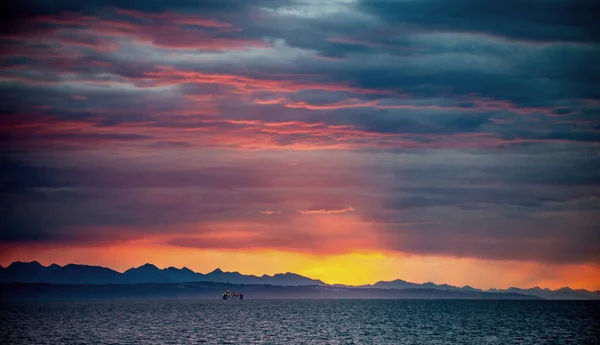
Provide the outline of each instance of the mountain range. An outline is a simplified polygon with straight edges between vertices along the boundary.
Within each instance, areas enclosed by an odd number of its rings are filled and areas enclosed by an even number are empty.
[[[509,294],[517,294],[547,299],[600,299],[600,291],[576,290],[567,287],[555,290],[545,289],[538,287],[524,289],[513,287],[506,289],[493,289],[483,290],[468,286],[458,287],[445,284],[436,284],[429,282],[421,284],[404,281],[399,279],[392,281],[380,281],[374,284],[351,286],[338,284],[329,285],[320,280],[313,279],[292,273],[259,276],[242,274],[238,272],[224,272],[218,268],[211,272],[204,274],[195,272],[185,267],[180,269],[173,267],[161,269],[151,264],[146,264],[136,268],[129,269],[122,273],[104,267],[73,264],[62,266],[55,264],[44,266],[35,261],[26,263],[22,262],[15,262],[5,268],[0,265],[0,284],[19,283],[65,285],[122,285],[160,283],[164,284],[201,282],[228,283],[239,285],[270,285],[292,287],[307,286],[348,289],[375,289],[379,291],[390,290],[401,290],[422,291],[426,290],[478,294],[484,293]]]
[[[272,276],[266,275],[259,276],[242,274],[237,272],[224,272],[218,268],[211,272],[206,274],[194,272],[186,267],[180,269],[173,267],[162,269],[148,263],[136,268],[129,269],[122,273],[104,267],[73,264],[62,266],[55,264],[44,266],[35,261],[26,263],[22,262],[15,262],[6,268],[0,267],[0,283],[34,283],[57,284],[90,284],[94,285],[107,284],[171,283],[188,282],[220,282],[236,284],[263,284],[287,286],[320,285],[327,285],[323,282],[292,273],[276,274]]]
[[[356,286],[362,288],[397,289],[431,289],[451,291],[487,292],[490,293],[514,293],[539,297],[545,299],[600,299],[600,290],[595,291],[591,291],[583,289],[573,289],[565,287],[554,290],[547,288],[536,287],[523,289],[524,288],[511,287],[507,289],[482,289],[474,288],[468,285],[461,287],[452,286],[447,284],[437,284],[430,282],[421,284],[409,282],[399,279],[392,281],[380,281],[374,284]]]

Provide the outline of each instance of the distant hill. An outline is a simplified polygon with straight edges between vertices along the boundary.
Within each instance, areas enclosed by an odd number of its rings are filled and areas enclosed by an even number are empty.
[[[244,299],[418,299],[511,299],[524,300],[539,299],[538,297],[524,295],[516,293],[497,293],[437,290],[433,289],[388,289],[324,286],[311,285],[303,286],[261,285],[254,284],[248,285],[229,285],[225,283],[203,282],[194,282],[190,283],[156,283],[113,285],[61,285],[13,283],[0,285],[0,301],[53,301],[155,299],[220,299],[222,291],[230,286],[233,291],[239,291],[244,293]]]
[[[391,281],[380,281],[372,285],[350,286],[338,284],[334,285],[329,285],[324,282],[292,273],[259,276],[242,274],[238,272],[225,272],[218,268],[211,272],[204,274],[195,272],[185,267],[180,269],[173,267],[161,269],[149,263],[136,268],[129,269],[122,273],[103,267],[71,264],[63,266],[56,265],[44,266],[35,261],[30,263],[16,262],[5,268],[0,266],[0,284],[17,283],[26,283],[64,285],[113,285],[150,284],[168,284],[202,282],[224,283],[252,285],[297,286],[313,286],[328,289],[353,289],[381,291],[392,290],[411,290],[413,297],[417,291],[428,291],[425,296],[434,296],[441,293],[451,296],[477,296],[482,293],[495,295],[493,297],[524,296],[532,298],[555,299],[600,299],[600,291],[574,290],[567,287],[555,290],[545,289],[538,287],[526,289],[518,288],[482,290],[468,286],[458,287],[445,284],[437,284],[430,282],[421,284],[404,281],[399,279]],[[363,297],[369,293],[361,292]],[[382,295],[390,294],[386,292]]]
[[[36,261],[27,263],[15,262],[6,268],[0,268],[0,283],[14,282],[35,283],[66,284],[116,284],[122,282],[122,274],[110,269],[98,266],[92,266],[71,264],[63,266],[53,264],[47,267],[42,265]]]
[[[544,289],[537,287],[526,289],[513,287],[504,290],[492,289],[486,291],[493,292],[512,292],[522,294],[537,296],[546,299],[563,299],[567,300],[578,299],[600,299],[600,291],[596,291],[594,292],[582,289],[578,289],[576,290],[565,287],[556,290]]]
[[[546,299],[600,299],[600,291],[592,292],[584,289],[574,290],[567,287],[555,290],[545,289],[538,287],[524,289],[513,287],[506,289],[490,289],[486,290],[474,288],[470,286],[457,287],[445,284],[437,284],[430,282],[420,284],[408,282],[399,279],[392,281],[380,281],[371,285],[362,285],[361,288],[397,289],[425,288],[429,289],[451,291],[466,291],[475,292],[498,293],[514,293]]]
[[[185,267],[181,269],[170,267],[162,270],[151,264],[146,264],[136,268],[132,268],[122,273],[103,267],[71,264],[64,266],[53,264],[48,267],[41,265],[38,261],[27,263],[15,262],[6,268],[0,267],[0,283],[17,283],[74,284],[129,284],[154,283],[203,282],[219,282],[235,284],[267,284],[287,286],[320,285],[327,285],[323,282],[292,273],[259,276],[251,275],[244,275],[238,272],[224,272],[218,268],[207,274],[197,273]]]

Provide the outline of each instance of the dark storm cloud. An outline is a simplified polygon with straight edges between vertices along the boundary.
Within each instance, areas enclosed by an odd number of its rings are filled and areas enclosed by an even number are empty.
[[[368,45],[379,38],[377,30],[363,39],[363,44],[350,44],[356,25],[350,25],[352,18],[348,18],[348,22],[339,21],[328,25],[332,17],[316,18],[299,18],[272,14],[257,23],[242,16],[234,22],[242,29],[235,33],[237,39],[282,38],[288,45],[317,51],[328,56],[338,56],[348,53],[360,53],[356,58],[332,64],[318,61],[300,61],[296,64],[283,66],[259,64],[249,71],[235,72],[250,75],[278,74],[295,73],[294,80],[303,75],[318,74],[321,82],[343,82],[360,88],[392,90],[419,97],[435,97],[452,90],[451,96],[463,96],[473,94],[500,100],[509,100],[520,106],[551,106],[560,101],[576,99],[600,99],[597,86],[600,71],[594,62],[600,57],[598,47],[559,45],[539,48],[505,41],[491,41],[485,37],[467,35],[463,37],[433,37],[426,40],[406,33],[396,40],[410,49],[398,54],[400,59],[384,58],[381,64],[368,64],[369,56],[373,54],[389,54],[395,51],[388,45]],[[144,73],[152,70],[154,66],[145,61],[126,61],[114,58],[119,54],[85,52],[83,59],[78,57],[64,67],[71,71],[77,71],[84,80],[106,80],[106,75],[97,72],[101,70],[109,71],[121,80],[143,82]],[[46,62],[41,57],[38,62],[30,60],[20,62],[29,69],[46,66],[53,70],[57,69],[56,59]],[[230,64],[213,63],[205,67],[206,71],[231,73]],[[55,82],[57,78],[43,70],[28,80],[46,78]],[[288,27],[300,27],[302,35],[286,31]],[[335,39],[338,33],[345,33],[351,38]],[[387,27],[383,23],[369,24],[383,30]],[[191,70],[198,71],[199,67],[188,63]],[[99,68],[98,63],[111,64]],[[359,64],[359,60],[366,60],[367,64]],[[296,44],[299,39],[306,40],[301,44]],[[13,75],[20,75],[20,71],[14,71]],[[67,57],[59,56],[63,62]],[[476,58],[476,64],[469,63]],[[163,63],[158,58],[156,63]],[[183,66],[187,63],[177,62]]]
[[[393,24],[409,30],[426,30],[442,32],[469,32],[503,36],[508,38],[543,42],[550,41],[599,42],[597,33],[600,29],[597,19],[600,14],[600,5],[594,0],[564,0],[552,1],[514,0],[487,2],[475,0],[444,1],[434,0],[404,1],[400,0],[361,0],[359,8],[374,14]]]
[[[600,263],[598,227],[593,225],[590,221],[586,224],[577,223],[577,230],[572,232],[567,237],[561,234],[563,227],[574,226],[574,218],[559,219],[555,218],[548,222],[539,221],[533,222],[528,222],[521,219],[516,222],[511,222],[499,219],[489,219],[487,223],[453,224],[426,225],[418,227],[418,231],[397,230],[403,226],[391,227],[387,230],[395,235],[386,237],[392,239],[388,242],[389,248],[400,247],[405,251],[415,253],[424,253],[442,255],[458,255],[464,257],[475,257],[496,260],[525,260],[564,264],[587,262]],[[519,236],[510,236],[511,231],[519,232],[526,231],[527,226],[542,225],[546,225],[546,232]],[[453,227],[468,227],[471,231],[463,231],[461,235],[455,231],[447,231]]]
[[[63,12],[74,12],[95,13],[100,10],[104,10],[108,8],[118,8],[148,12],[152,13],[170,11],[196,11],[208,13],[232,13],[241,12],[246,9],[258,6],[262,7],[273,8],[290,5],[294,1],[264,0],[204,0],[200,1],[196,0],[152,1],[136,0],[91,0],[87,1],[69,0],[41,1],[37,0],[24,0],[19,2],[3,3],[2,10],[3,19],[6,19],[5,24],[13,24],[31,16],[38,15],[42,15],[57,14]]]
[[[445,160],[442,154],[425,159],[417,154],[401,154],[397,160],[403,164],[394,164],[393,173],[379,182],[387,188],[378,207],[365,209],[365,217],[381,225],[387,248],[411,252],[472,257],[506,260],[516,259],[563,263],[586,262],[599,263],[598,248],[598,214],[600,210],[600,183],[597,172],[600,167],[600,160],[585,153],[557,148],[555,152],[537,152],[529,148],[513,148],[507,151],[496,150],[483,154],[449,152]]]
[[[572,105],[575,99],[599,99],[597,80],[600,73],[593,62],[598,56],[598,47],[564,46],[560,45],[540,48],[514,47],[514,43],[490,41],[483,37],[450,37],[452,44],[447,44],[445,37],[423,39],[411,37],[410,31],[393,41],[408,48],[417,48],[418,57],[404,62],[386,59],[381,66],[338,63],[333,65],[315,62],[282,67],[258,65],[258,69],[241,72],[248,76],[258,77],[267,73],[299,72],[290,79],[306,78],[297,75],[317,73],[322,84],[345,82],[351,87],[373,90],[393,90],[437,104],[440,95],[450,90],[449,99],[476,94],[494,100],[510,100],[517,109],[506,109],[510,112],[519,111],[518,107],[539,107],[539,112],[560,115],[577,114],[587,109]],[[281,119],[282,112],[290,115],[285,120],[306,120],[355,126],[370,132],[433,135],[483,132],[492,133],[506,140],[524,139],[533,140],[598,142],[598,134],[592,131],[554,126],[552,130],[534,128],[548,126],[548,121],[542,121],[537,125],[496,126],[490,122],[495,115],[486,110],[478,114],[449,113],[442,110],[438,116],[424,115],[422,111],[369,109],[328,111],[336,115],[325,118],[311,111],[297,111],[267,106],[263,108],[278,110],[279,114],[272,115],[255,106],[258,121],[266,118]],[[270,13],[258,22],[247,20],[236,21],[242,28],[240,38],[256,38],[260,37],[283,38],[288,45],[317,51],[330,55],[359,53],[363,55],[396,53],[388,38],[375,36],[387,26],[384,22],[365,21],[372,30],[364,37],[353,38],[360,31],[350,24],[353,14],[308,18]],[[154,84],[147,77],[156,67],[148,60],[142,62],[120,58],[118,53],[86,51],[83,58],[59,55],[49,59],[41,55],[35,59],[13,60],[13,66],[22,68],[4,74],[26,83],[42,82],[51,83],[60,81],[57,71],[75,73],[78,81],[98,83],[123,82],[140,86]],[[143,2],[122,3],[118,6],[103,2],[80,3],[61,1],[48,4],[24,3],[21,7],[43,12],[62,12],[84,6],[92,16],[98,13],[95,9],[106,8],[111,18],[117,7],[159,13],[174,12],[192,5],[187,2],[174,2],[165,7],[163,3]],[[89,109],[105,106],[108,96],[113,104],[113,115],[103,115],[103,125],[142,121],[150,116],[133,110],[126,100],[120,105],[126,105],[119,112],[118,93],[101,92],[98,97],[88,94],[82,105]],[[37,102],[42,106],[66,104],[57,92],[49,92],[50,97],[32,97],[27,87],[15,92],[11,84],[7,100],[16,113],[22,104]],[[229,14],[241,18],[244,11],[261,6],[276,8],[266,3],[236,3],[222,7],[230,9]],[[89,113],[84,110],[52,108],[55,117],[85,119]],[[218,106],[224,109],[230,108],[229,117],[248,107],[247,103],[236,104],[229,99]],[[231,73],[229,65],[217,63],[201,68],[216,73]],[[474,57],[483,58],[480,66],[463,62],[459,59],[443,59],[450,54],[458,54],[467,60]],[[314,97],[299,94],[296,101],[312,106],[326,103],[313,102]],[[200,14],[221,13],[218,4],[202,3],[208,10]],[[298,142],[299,134],[277,139],[280,144]],[[393,6],[425,6],[427,2],[411,3],[402,2]],[[366,101],[383,97],[379,95],[360,95]],[[431,138],[415,138],[419,142],[436,141]],[[478,107],[467,102],[463,110]],[[399,55],[404,59],[413,56],[405,52]],[[198,66],[181,69],[199,71]],[[463,6],[470,7],[475,3],[464,2]],[[127,20],[137,21],[137,14]],[[515,123],[514,116],[504,116]],[[596,111],[589,117],[598,118]],[[513,58],[516,53],[523,57]],[[83,19],[78,25],[86,24]]]

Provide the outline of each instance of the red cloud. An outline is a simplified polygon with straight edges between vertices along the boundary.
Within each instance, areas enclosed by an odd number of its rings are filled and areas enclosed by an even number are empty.
[[[351,127],[294,121],[288,122],[269,122],[254,120],[240,120],[179,116],[159,116],[144,122],[123,123],[110,126],[97,124],[104,120],[104,113],[99,111],[97,117],[89,117],[84,120],[64,120],[51,115],[51,109],[39,109],[35,113],[7,115],[3,117],[0,134],[8,136],[14,144],[43,147],[48,145],[70,147],[103,144],[153,145],[176,142],[191,146],[249,150],[278,149],[312,150],[319,149],[356,149],[362,147],[397,148],[467,148],[490,147],[519,143],[554,142],[568,142],[568,140],[528,139],[518,139],[508,140],[500,138],[491,133],[425,134],[371,132]],[[415,136],[426,141],[416,140]]]
[[[231,24],[188,14],[168,13],[147,13],[118,9],[116,13],[126,17],[122,19],[108,18],[97,16],[86,16],[79,13],[65,12],[58,15],[36,17],[25,25],[40,32],[33,35],[27,34],[8,36],[2,38],[24,40],[25,42],[43,38],[57,41],[67,45],[82,46],[105,51],[114,50],[118,47],[112,40],[124,37],[131,39],[139,43],[151,44],[157,47],[179,49],[228,50],[245,49],[249,47],[269,47],[264,41],[221,36],[221,32],[229,32],[238,31]],[[53,24],[54,28],[46,28],[47,24]],[[137,21],[130,21],[131,17]]]
[[[318,83],[298,80],[257,78],[232,74],[202,73],[204,72],[179,70],[169,66],[158,66],[154,71],[146,72],[147,79],[153,81],[157,84],[166,85],[175,85],[187,83],[212,84],[218,84],[233,87],[243,92],[250,93],[260,91],[291,93],[306,90],[341,91],[359,94],[390,94],[390,91],[386,91],[369,89],[358,88],[339,83]]]

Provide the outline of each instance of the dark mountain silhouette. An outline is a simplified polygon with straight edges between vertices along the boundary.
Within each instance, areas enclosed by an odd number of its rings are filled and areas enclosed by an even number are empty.
[[[413,283],[409,282],[399,279],[392,281],[380,281],[372,285],[367,285],[364,287],[370,287],[386,289],[399,289],[416,288],[420,287],[420,284]]]
[[[360,287],[365,287],[387,289],[401,289],[424,288],[436,290],[455,291],[485,292],[492,293],[513,293],[537,297],[547,299],[600,299],[600,293],[597,291],[594,292],[582,289],[574,290],[567,287],[555,290],[551,290],[547,288],[543,289],[539,287],[525,289],[513,287],[506,289],[490,289],[486,290],[474,288],[467,285],[462,287],[458,287],[445,284],[437,284],[430,282],[419,284],[404,281],[399,279],[392,281],[381,281],[371,285],[364,285]]]
[[[457,287],[445,284],[436,284],[432,282],[428,282],[421,284],[409,282],[399,279],[392,281],[380,281],[372,285],[364,285],[361,287],[369,287],[387,289],[396,289],[419,288],[424,288],[442,290],[470,291],[477,291],[481,292],[485,290],[470,287],[472,286]]]
[[[329,285],[323,282],[292,273],[259,276],[242,274],[238,272],[225,272],[218,268],[211,272],[204,274],[195,272],[185,267],[180,269],[173,267],[161,269],[149,263],[136,268],[129,269],[122,273],[104,267],[72,264],[61,266],[54,264],[46,267],[35,261],[30,263],[16,262],[5,268],[0,266],[0,284],[19,283],[51,284],[56,285],[111,285],[154,284],[169,284],[203,282],[241,284],[246,286],[255,285],[269,285],[286,287],[313,286],[317,289],[322,288],[327,292],[323,296],[327,295],[336,289],[343,291],[358,289],[363,292],[357,294],[365,297],[373,294],[362,291],[371,289],[376,291],[399,290],[409,290],[418,295],[415,291],[421,291],[424,296],[436,296],[441,293],[445,296],[460,296],[456,298],[485,298],[479,293],[493,294],[497,297],[502,296],[527,296],[533,298],[556,299],[600,299],[600,291],[575,290],[567,287],[555,290],[545,289],[538,287],[526,289],[512,287],[508,289],[495,289],[483,290],[468,286],[458,287],[445,284],[437,284],[430,282],[421,284],[409,282],[399,279],[391,281],[380,281],[371,285],[351,286],[339,284]],[[348,296],[354,295],[348,292]],[[384,295],[390,294],[386,291]]]
[[[16,262],[5,268],[0,268],[0,283],[13,283],[17,282],[24,283],[67,284],[129,284],[154,283],[203,282],[207,281],[240,284],[266,284],[287,286],[318,285],[327,285],[321,281],[312,279],[291,273],[258,276],[252,275],[244,275],[238,272],[224,272],[218,268],[207,274],[197,273],[185,267],[181,269],[173,267],[162,269],[148,263],[139,267],[129,269],[122,273],[103,267],[71,264],[64,266],[53,264],[47,267],[42,266],[38,261],[28,263]]]
[[[600,292],[595,290],[595,292],[582,289],[578,289],[576,290],[566,287],[561,288],[556,290],[551,290],[547,288],[533,287],[535,288],[524,289],[512,287],[505,290],[493,289],[487,291],[494,292],[510,292],[522,294],[531,295],[537,296],[546,299],[600,299]]]
[[[63,267],[53,264],[47,267],[42,266],[39,262],[35,261],[29,263],[15,262],[6,268],[0,268],[0,283],[13,282],[40,283],[65,284],[115,284],[121,282],[121,273],[115,271],[104,267],[70,264]]]

